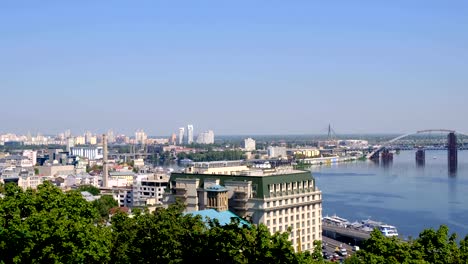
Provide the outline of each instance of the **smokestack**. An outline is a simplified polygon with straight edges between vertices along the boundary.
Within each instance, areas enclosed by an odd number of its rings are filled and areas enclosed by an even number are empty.
[[[106,133],[102,135],[103,147],[103,168],[102,183],[102,187],[108,187],[108,170],[107,166],[108,158],[107,139]]]

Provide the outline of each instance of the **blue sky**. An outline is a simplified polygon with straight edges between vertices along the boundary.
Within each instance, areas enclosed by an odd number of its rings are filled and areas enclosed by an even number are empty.
[[[189,123],[194,124],[196,132],[212,128],[217,134],[310,134],[325,133],[330,122],[337,133],[396,133],[431,128],[447,128],[468,132],[468,40],[468,1],[446,1],[271,1],[0,1],[0,85],[2,108],[0,119],[0,132],[30,132],[56,133],[69,128],[75,134],[88,130],[100,132],[112,129],[117,132],[132,133],[140,127],[152,135],[166,135]]]

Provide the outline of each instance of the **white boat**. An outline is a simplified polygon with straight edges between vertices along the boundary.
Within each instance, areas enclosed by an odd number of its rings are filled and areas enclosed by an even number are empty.
[[[350,224],[350,222],[346,219],[336,216],[337,215],[329,216],[328,215],[322,218],[323,223],[330,224],[342,227],[348,227]]]
[[[369,219],[367,220],[363,220],[362,223],[363,225],[362,230],[365,231],[369,231],[367,232],[374,230],[376,227],[384,236],[389,237],[398,236],[398,232],[396,227],[394,226],[388,225],[384,223],[375,221]]]
[[[396,227],[391,225],[386,224],[382,222],[374,221],[369,219],[351,223],[346,219],[336,216],[337,215],[329,216],[328,215],[322,218],[323,224],[331,225],[343,228],[348,228],[361,231],[370,233],[376,228],[386,237],[398,236],[398,232]]]
[[[395,226],[387,225],[383,224],[385,225],[381,225],[378,227],[381,232],[384,236],[389,237],[398,236],[398,234],[397,230]]]

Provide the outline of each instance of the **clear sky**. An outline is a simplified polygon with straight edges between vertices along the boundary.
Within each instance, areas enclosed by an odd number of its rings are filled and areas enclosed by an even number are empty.
[[[195,133],[211,128],[218,134],[310,134],[325,133],[330,122],[337,133],[395,133],[432,128],[445,128],[468,132],[468,0],[435,1],[425,0],[359,1],[339,0],[315,1],[251,1],[155,1],[44,1],[0,1],[0,132],[33,133],[54,133],[70,129],[75,134],[88,130],[100,132],[112,129],[116,132],[132,133],[140,127],[151,135],[167,135],[188,124],[194,124]]]

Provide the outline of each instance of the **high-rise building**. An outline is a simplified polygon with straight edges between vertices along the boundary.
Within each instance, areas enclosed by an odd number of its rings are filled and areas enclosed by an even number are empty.
[[[135,132],[135,143],[138,144],[145,144],[147,139],[147,136],[145,132],[141,129]]]
[[[72,130],[68,129],[64,132],[64,137],[66,138],[70,138],[71,136],[71,131]]]
[[[177,137],[175,133],[174,133],[171,135],[170,142],[171,145],[175,145],[176,143]]]
[[[35,166],[37,162],[37,151],[31,150],[24,150],[22,155],[28,158],[28,160],[30,160],[32,165]]]
[[[285,232],[291,229],[289,238],[296,251],[314,251],[314,240],[321,240],[322,236],[322,198],[321,191],[315,186],[315,181],[310,172],[295,170],[291,167],[278,167],[274,169],[244,169],[238,170],[239,164],[233,164],[232,169],[227,162],[204,162],[199,164],[204,170],[209,169],[214,171],[201,172],[196,170],[196,162],[193,167],[187,167],[184,173],[172,173],[169,182],[169,188],[166,193],[165,203],[170,204],[178,200],[186,205],[185,212],[191,212],[213,208],[213,201],[219,206],[219,200],[227,202],[227,207],[216,209],[221,210],[228,210],[245,219],[249,219],[254,224],[265,224],[271,233],[280,232]],[[213,196],[213,191],[223,193],[224,197]]]
[[[187,144],[192,144],[194,140],[193,129],[193,125],[189,124],[188,126],[187,124]]]
[[[66,149],[69,153],[71,149],[71,148],[75,146],[75,142],[74,138],[69,137],[69,138],[66,139],[66,144],[67,142]]]
[[[255,140],[251,138],[246,138],[248,139],[244,139],[243,146],[243,148],[247,151],[251,151],[256,150],[256,144]]]
[[[116,141],[113,130],[109,129],[111,130],[108,130],[107,135],[107,139],[108,143],[115,143],[115,139]]]
[[[86,141],[85,142],[85,137],[81,136],[77,136],[75,139],[75,145],[84,145]]]
[[[214,132],[211,130],[207,130],[209,131],[202,132],[198,135],[197,139],[197,143],[200,144],[213,144],[214,142]]]
[[[181,145],[184,143],[184,139],[185,129],[184,127],[180,127],[179,130],[178,144]]]
[[[89,131],[88,130],[85,134],[85,144],[90,144],[90,143],[92,139],[91,140],[92,136],[92,133]]]

